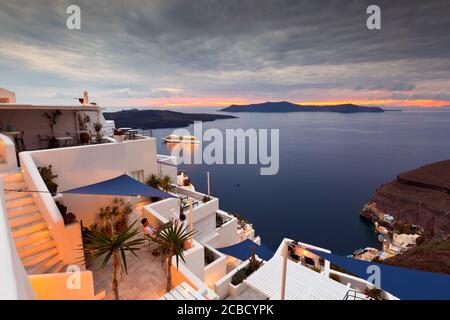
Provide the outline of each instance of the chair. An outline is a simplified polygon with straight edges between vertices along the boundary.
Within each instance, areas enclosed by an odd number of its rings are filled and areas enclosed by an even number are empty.
[[[38,147],[39,149],[43,149],[42,144],[45,143],[46,143],[45,149],[46,148],[48,148],[49,142],[49,141],[48,137],[44,137],[39,134],[37,135],[38,139]]]
[[[24,141],[24,131],[21,131],[17,138],[18,140],[18,141],[21,151],[25,151],[26,149]]]

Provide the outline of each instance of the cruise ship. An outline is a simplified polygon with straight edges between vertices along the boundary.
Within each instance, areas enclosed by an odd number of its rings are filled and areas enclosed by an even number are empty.
[[[173,135],[169,135],[161,139],[165,143],[176,143],[195,144],[199,144],[200,142],[197,137],[193,136],[183,136]]]
[[[234,216],[221,207],[219,198],[199,191],[185,179],[187,174],[179,171],[173,156],[157,154],[156,139],[134,133],[116,141],[114,134],[115,124],[104,119],[101,106],[88,103],[87,93],[81,104],[71,105],[37,105],[16,103],[14,92],[0,90],[0,241],[0,299],[79,300],[119,299],[126,300],[218,300],[226,299],[284,300],[366,300],[375,299],[367,292],[375,288],[368,281],[332,268],[331,262],[320,257],[317,252],[331,253],[326,249],[285,237],[274,252],[270,252],[252,225],[240,216]],[[95,238],[100,232],[105,217],[113,211],[122,209],[126,216],[125,229],[135,227],[136,231],[129,240],[140,238],[134,244],[135,251],[126,253],[124,257],[116,256],[102,264],[104,256],[93,257]],[[177,219],[184,220],[186,238],[183,244],[182,259],[159,250],[160,246],[147,235],[146,230],[160,235],[169,226],[178,225]],[[120,277],[115,272],[121,258],[127,259],[127,270],[120,269]],[[384,299],[398,299],[391,294],[381,290],[377,295]],[[150,181],[166,181],[165,185],[151,187]]]

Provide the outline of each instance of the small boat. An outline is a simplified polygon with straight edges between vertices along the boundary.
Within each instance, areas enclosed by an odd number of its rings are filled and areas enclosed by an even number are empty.
[[[163,143],[181,143],[194,144],[198,144],[201,142],[194,136],[183,136],[173,135],[169,135],[161,139],[165,142]]]

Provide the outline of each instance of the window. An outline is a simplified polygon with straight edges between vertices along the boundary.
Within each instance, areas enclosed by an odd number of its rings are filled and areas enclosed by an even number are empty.
[[[136,171],[132,171],[131,173],[131,177],[132,177],[137,180],[141,182],[144,182],[144,170],[138,170]]]

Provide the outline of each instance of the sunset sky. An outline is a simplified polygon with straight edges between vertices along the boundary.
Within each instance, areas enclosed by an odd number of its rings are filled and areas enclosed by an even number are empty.
[[[217,106],[283,100],[306,104],[331,104],[351,102],[364,105],[401,106],[450,106],[450,1],[413,1],[409,0],[383,1],[346,0],[338,1],[264,0],[161,0],[141,1],[0,1],[0,86],[16,92],[18,102],[31,103],[71,104],[85,89],[89,91],[92,100],[103,106]],[[378,4],[382,11],[382,30],[371,31],[366,28],[366,9],[369,4]],[[66,25],[66,9],[69,4],[78,4],[81,8],[81,30],[67,30]]]

